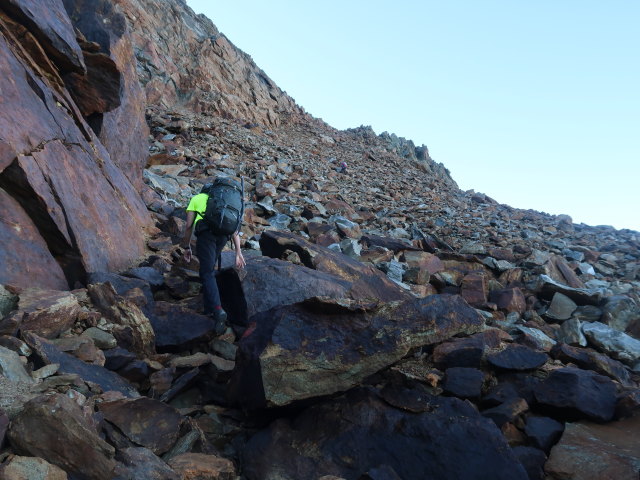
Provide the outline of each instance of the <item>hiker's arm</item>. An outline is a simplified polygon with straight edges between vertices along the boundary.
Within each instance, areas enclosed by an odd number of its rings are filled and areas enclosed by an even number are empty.
[[[191,250],[190,246],[193,229],[194,222],[195,218],[195,211],[187,211],[187,217],[186,221],[185,228],[181,245],[185,250],[184,255],[185,261],[190,262],[191,260]]]
[[[237,232],[233,234],[232,239],[236,253],[235,258],[235,264],[237,268],[243,268],[246,264],[244,257],[241,251],[240,239]]]

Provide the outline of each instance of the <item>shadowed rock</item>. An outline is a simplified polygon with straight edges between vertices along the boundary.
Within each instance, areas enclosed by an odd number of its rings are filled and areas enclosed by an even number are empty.
[[[346,297],[351,286],[350,282],[336,276],[280,260],[267,257],[251,257],[244,269],[238,271],[230,269],[221,272],[218,278],[218,283],[224,308],[228,312],[230,321],[239,324],[246,324],[247,319],[258,313],[263,312],[275,307],[293,304],[317,296],[324,296],[332,298],[341,298]],[[229,256],[223,254],[223,268]]]
[[[101,366],[86,363],[72,355],[62,352],[54,345],[45,339],[31,333],[26,333],[24,336],[27,343],[33,350],[39,361],[45,364],[52,364],[56,363],[60,365],[58,373],[78,374],[83,380],[95,383],[101,387],[103,391],[117,391],[128,397],[137,397],[140,395],[133,386],[123,378],[115,373]]]
[[[178,352],[186,350],[195,345],[211,340],[215,334],[215,321],[210,317],[196,313],[184,307],[164,302],[156,302],[152,308],[146,311],[155,333],[155,342],[158,352]]]
[[[609,378],[587,371],[574,368],[562,368],[553,371],[547,379],[535,388],[535,397],[540,404],[552,407],[566,414],[577,415],[604,422],[609,421],[613,418],[616,402],[616,388],[614,384]]]
[[[523,345],[512,344],[506,347],[503,351],[487,355],[487,361],[492,365],[497,368],[505,370],[530,370],[541,367],[548,360],[548,356],[544,353],[536,351]]]
[[[115,458],[120,464],[116,467],[115,472],[116,478],[143,480],[180,480],[180,478],[165,462],[148,449],[143,447],[131,447],[122,449],[118,451]]]
[[[289,233],[272,231],[265,231],[260,237],[260,245],[264,255],[280,259],[287,249],[296,252],[305,266],[319,271],[337,276],[352,283],[349,293],[350,297],[357,300],[371,300],[390,301],[406,299],[410,296],[377,269],[370,265],[365,265],[347,256],[313,244],[295,235]]]
[[[251,408],[286,405],[297,400],[336,393],[351,388],[368,376],[400,360],[413,348],[436,343],[455,335],[475,333],[484,325],[481,317],[458,296],[437,295],[428,297],[378,306],[323,299],[310,300],[299,304],[277,308],[250,318],[257,323],[256,329],[241,341],[231,389],[233,398]]]
[[[83,73],[85,69],[82,52],[76,40],[72,24],[66,14],[61,0],[52,0],[46,4],[36,0],[6,0],[2,6],[17,21],[24,24],[37,39],[47,53],[62,70]]]
[[[178,438],[182,417],[175,409],[157,400],[142,397],[134,400],[120,400],[112,402],[106,402],[99,405],[99,410],[104,416],[105,420],[112,424],[135,445],[146,447],[157,455],[161,455],[170,449]]]
[[[491,421],[481,417],[474,408],[457,399],[434,397],[420,391],[384,392],[381,399],[372,391],[359,389],[331,401],[309,408],[292,420],[280,419],[250,439],[243,452],[244,473],[249,480],[259,480],[276,477],[283,480],[306,478],[317,478],[327,475],[349,479],[368,478],[360,476],[386,464],[400,479],[428,478],[457,480],[502,479],[527,479],[526,474],[511,452],[499,431]],[[404,401],[409,398],[414,398],[409,410],[405,409]]]
[[[108,480],[113,477],[114,459],[114,448],[99,437],[89,417],[84,414],[80,406],[66,395],[56,394],[40,396],[26,403],[24,409],[11,423],[9,433],[11,443],[16,452],[22,455],[40,457],[68,472],[75,474],[80,478],[88,478],[98,480]]]

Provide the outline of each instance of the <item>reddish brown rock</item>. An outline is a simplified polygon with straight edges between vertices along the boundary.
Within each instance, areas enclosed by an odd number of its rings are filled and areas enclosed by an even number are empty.
[[[26,289],[20,295],[18,309],[24,313],[20,327],[22,331],[30,331],[45,338],[55,338],[74,325],[80,310],[80,306],[76,297],[69,292],[35,289]]]
[[[174,107],[178,106],[267,125],[279,125],[281,114],[292,114],[304,117],[304,111],[265,74],[252,60],[249,56],[235,47],[206,17],[196,16],[186,3],[158,3],[151,0],[116,0],[132,29],[133,43],[137,51],[138,69],[145,90],[148,103]]]
[[[462,281],[461,288],[461,295],[471,306],[480,307],[486,303],[488,295],[488,283],[486,275],[479,273],[472,273],[465,276]]]
[[[13,282],[17,285],[29,286],[33,284],[35,278],[42,287],[62,290],[69,287],[62,270],[47,247],[36,226],[17,201],[10,196],[7,192],[0,188],[0,223],[10,226],[10,228],[0,228],[0,272],[0,284]]]
[[[604,425],[587,422],[568,423],[560,442],[552,449],[549,459],[545,465],[545,470],[550,480],[600,480],[604,479],[637,480],[640,467],[640,443],[637,436],[640,428],[640,416]]]
[[[60,468],[48,462],[41,458],[33,457],[16,456],[11,456],[8,461],[0,466],[0,477],[4,480],[67,480],[68,477],[66,472]]]
[[[491,292],[489,299],[495,303],[499,309],[508,312],[516,312],[522,314],[527,309],[526,300],[520,288],[514,287],[515,288],[510,288]]]
[[[225,458],[213,455],[209,455],[201,453],[185,453],[174,457],[168,462],[169,466],[183,479],[194,480],[235,480],[237,476],[233,462]]]
[[[153,451],[157,456],[166,452],[171,448],[178,438],[182,417],[175,409],[157,400],[142,397],[134,400],[122,400],[111,402],[106,402],[99,405],[99,410],[104,416],[105,420],[116,426],[130,441],[139,446],[143,446]]]
[[[100,438],[97,434],[94,426],[78,404],[65,395],[54,394],[40,396],[28,402],[21,413],[12,421],[9,431],[9,439],[16,452],[22,455],[39,457],[81,478],[89,478],[99,480],[108,480],[112,478],[115,465],[113,458],[115,452],[113,447]]]
[[[85,69],[82,52],[76,40],[73,28],[61,0],[52,0],[46,5],[36,0],[7,0],[1,7],[18,22],[28,26],[31,32],[57,66],[63,71],[84,73]]]
[[[363,264],[344,255],[310,243],[295,235],[283,232],[265,231],[260,237],[260,245],[265,255],[278,258],[287,250],[297,252],[305,266],[339,277],[352,283],[349,295],[354,299],[364,300],[371,299],[387,301],[406,299],[408,295],[382,273],[373,266]]]

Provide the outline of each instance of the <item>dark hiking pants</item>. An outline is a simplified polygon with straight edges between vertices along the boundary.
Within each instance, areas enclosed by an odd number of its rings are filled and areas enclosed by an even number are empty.
[[[225,236],[216,236],[208,230],[203,230],[197,234],[196,253],[200,263],[199,275],[202,283],[202,287],[204,314],[210,314],[214,312],[216,306],[221,306],[220,296],[215,277],[215,269],[218,253],[222,251],[227,240]]]

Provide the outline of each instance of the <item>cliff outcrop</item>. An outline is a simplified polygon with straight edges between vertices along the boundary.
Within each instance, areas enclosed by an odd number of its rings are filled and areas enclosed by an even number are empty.
[[[46,4],[25,0],[12,0],[0,6],[0,65],[3,81],[0,103],[0,215],[3,226],[0,247],[0,282],[24,286],[45,286],[62,289],[84,281],[87,271],[121,269],[143,253],[144,227],[149,225],[148,214],[135,187],[142,185],[140,168],[146,160],[144,138],[146,129],[139,99],[135,100],[127,78],[117,66],[127,64],[119,49],[131,48],[115,41],[112,49],[106,49],[77,35],[61,0],[55,0]],[[109,127],[120,123],[126,117],[125,131],[135,132],[140,137],[131,137]],[[112,38],[126,38],[126,30],[114,31]]]
[[[228,118],[242,119],[247,122],[273,126],[279,124],[284,116],[306,116],[301,108],[267,76],[265,72],[256,66],[251,57],[234,46],[207,17],[194,13],[184,0],[118,0],[114,2],[121,7],[131,27],[140,80],[145,90],[148,103],[155,104],[171,109],[183,108],[193,111],[213,114]]]

